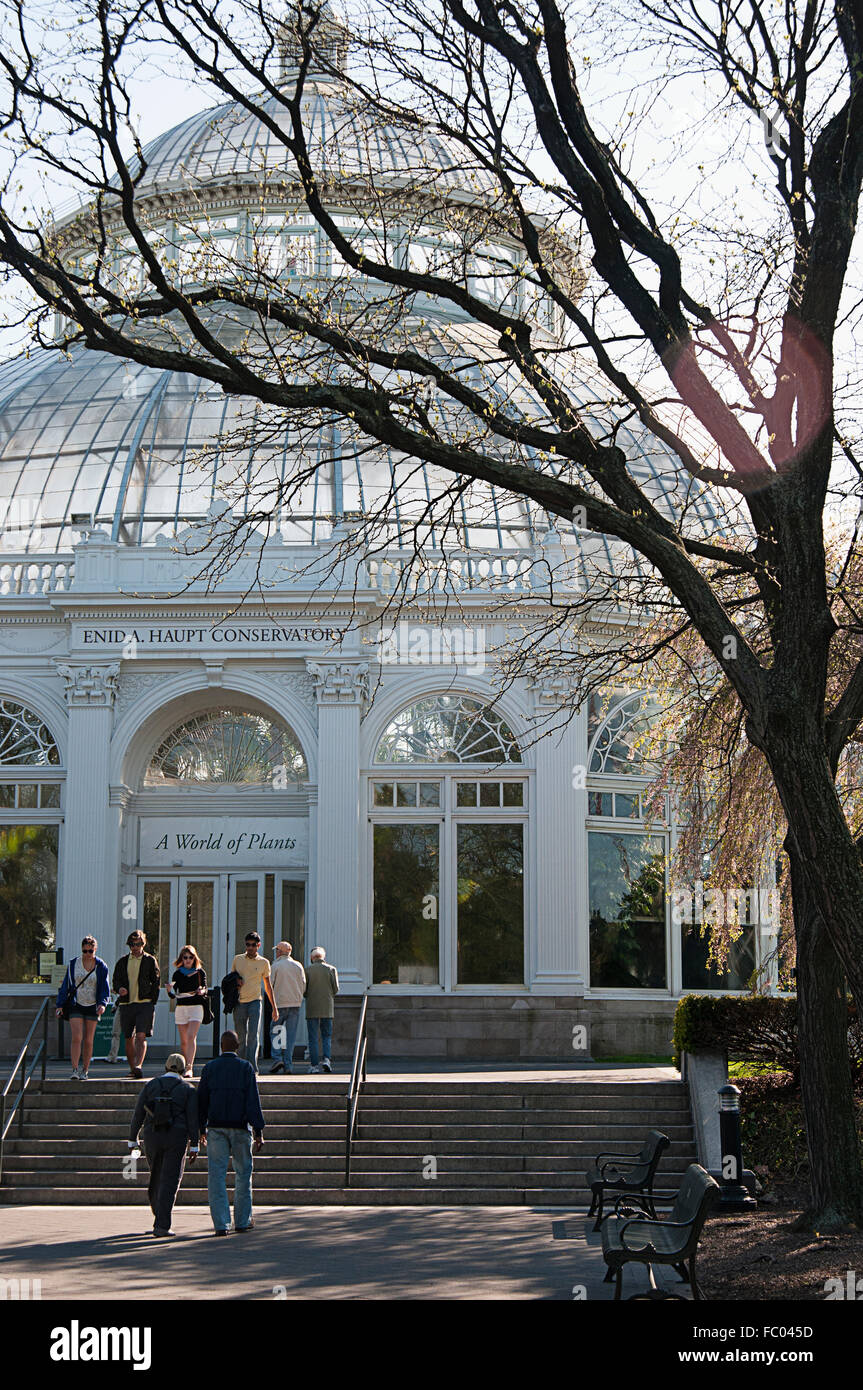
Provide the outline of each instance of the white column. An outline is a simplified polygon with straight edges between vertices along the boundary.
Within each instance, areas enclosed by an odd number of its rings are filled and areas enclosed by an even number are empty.
[[[315,684],[318,703],[318,796],[315,862],[310,867],[316,908],[315,941],[308,940],[309,947],[319,943],[327,949],[327,960],[337,968],[342,985],[365,987],[359,936],[359,849],[360,838],[359,771],[359,743],[361,708],[368,691],[368,665],[363,663],[334,659],[306,663]]]
[[[535,688],[537,715],[548,714],[550,727],[568,721],[537,742],[535,792],[535,862],[537,885],[537,920],[535,925],[533,986],[543,992],[582,993],[584,983],[585,937],[587,925],[583,919],[582,903],[586,872],[584,834],[587,795],[584,780],[586,724],[584,710],[568,717],[558,702],[564,692],[548,681]]]
[[[65,697],[69,708],[68,760],[62,844],[63,866],[61,896],[58,914],[58,937],[68,959],[79,951],[82,935],[93,933],[99,942],[98,953],[112,965],[116,935],[118,868],[117,856],[118,810],[110,805],[109,772],[113,708],[119,674],[119,664],[56,664],[66,683]]]

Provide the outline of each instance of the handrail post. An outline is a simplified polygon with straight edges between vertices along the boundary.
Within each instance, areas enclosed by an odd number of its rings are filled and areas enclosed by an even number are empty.
[[[367,1036],[366,1038],[368,994],[366,990],[363,995],[358,1023],[349,1087],[346,1100],[345,1175],[345,1187],[350,1186],[350,1172],[354,1131],[358,1106],[360,1087],[365,1084],[366,1074]]]
[[[2,1182],[6,1121],[6,1097],[5,1092],[0,1097],[0,1182]]]
[[[42,1058],[41,1063],[41,1089],[44,1089],[46,1078],[46,1072],[48,1049],[49,1003],[50,995],[43,1002],[43,1012],[44,1010],[43,1023]]]
[[[25,1047],[21,1069],[21,1073],[19,1089],[18,1106],[19,1115],[18,1128],[19,1139],[23,1139],[24,1094],[27,1084],[27,1071],[28,1049]]]

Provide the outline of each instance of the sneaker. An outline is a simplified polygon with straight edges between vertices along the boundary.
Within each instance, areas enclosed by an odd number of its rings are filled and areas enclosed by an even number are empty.
[[[310,1066],[309,1070],[309,1074],[320,1074],[322,1069],[320,1065],[315,1066]]]
[[[88,1071],[83,1071],[85,1072],[80,1073],[79,1080],[86,1081],[90,1080]]]
[[[72,1072],[69,1079],[72,1080],[80,1080],[81,1078],[77,1066]]]
[[[131,1075],[135,1079],[142,1079],[144,1074],[142,1068],[136,1067],[132,1069]]]
[[[246,1232],[251,1230],[254,1228],[255,1224],[254,1220],[251,1220],[246,1226],[242,1227],[235,1227],[235,1232],[240,1233]]]
[[[173,1230],[168,1230],[156,1227],[154,1227],[152,1232],[155,1237],[168,1238],[175,1238],[176,1234]]]
[[[274,1075],[285,1072],[285,1066],[281,1063],[276,1063],[270,1070],[269,1074]]]
[[[215,1236],[228,1236],[228,1229],[217,1229],[213,1231]]]
[[[332,1067],[330,1059],[324,1058],[322,1062],[323,1071],[327,1073],[332,1073]]]

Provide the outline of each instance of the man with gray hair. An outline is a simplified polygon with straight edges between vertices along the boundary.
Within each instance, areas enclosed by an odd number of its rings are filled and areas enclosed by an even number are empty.
[[[334,999],[339,991],[337,970],[325,962],[326,950],[318,945],[311,952],[305,992],[309,1047],[310,1073],[331,1072],[332,1068],[330,1056],[334,1013]]]
[[[306,983],[306,976],[303,966],[292,958],[292,944],[283,940],[276,947],[275,957],[271,969],[271,984],[278,1013],[278,1021],[271,1025],[271,1048],[273,1063],[270,1074],[289,1073],[293,1072],[293,1059],[295,1042]]]
[[[158,1237],[170,1237],[172,1213],[184,1169],[187,1145],[190,1164],[196,1160],[199,1150],[199,1128],[196,1089],[183,1079],[186,1065],[183,1054],[176,1053],[167,1057],[164,1074],[149,1081],[140,1092],[131,1124],[128,1145],[133,1154],[137,1152],[138,1136],[143,1127],[144,1148],[150,1171],[148,1194],[154,1218],[153,1234]]]

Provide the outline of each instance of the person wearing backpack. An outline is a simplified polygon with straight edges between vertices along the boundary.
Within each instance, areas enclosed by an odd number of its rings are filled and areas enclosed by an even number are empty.
[[[199,1149],[197,1090],[182,1078],[187,1064],[183,1054],[175,1053],[167,1058],[164,1075],[149,1080],[140,1093],[131,1124],[128,1146],[131,1151],[137,1147],[139,1134],[143,1131],[144,1149],[150,1171],[148,1194],[154,1218],[153,1234],[158,1237],[170,1237],[172,1213],[184,1169],[187,1145],[190,1164],[195,1162]]]

